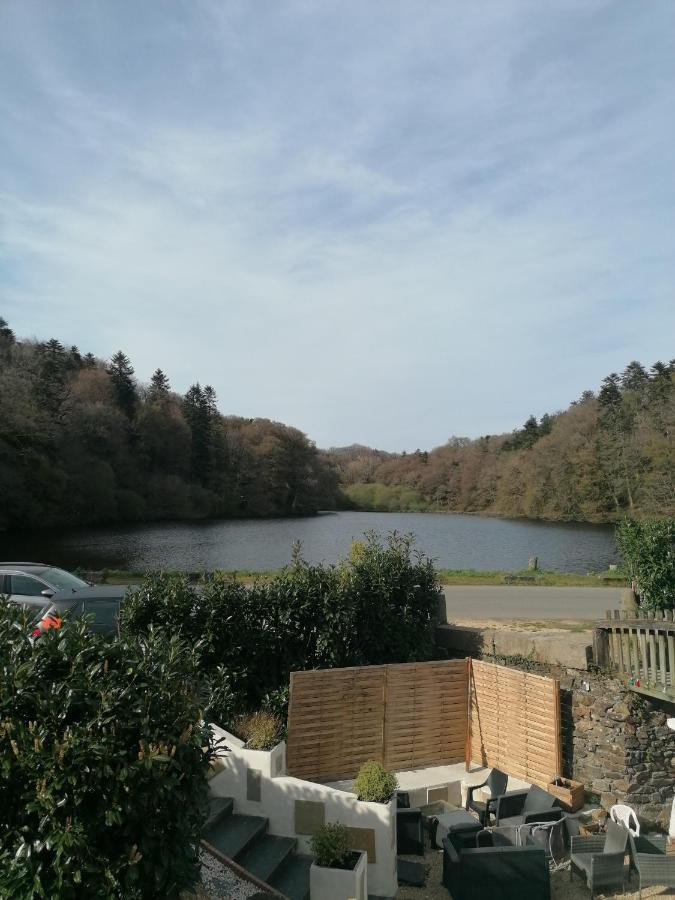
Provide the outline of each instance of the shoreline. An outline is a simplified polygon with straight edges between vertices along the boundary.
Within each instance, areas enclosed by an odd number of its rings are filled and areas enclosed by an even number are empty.
[[[461,570],[442,569],[437,572],[440,585],[544,587],[588,587],[592,588],[605,587],[629,587],[629,579],[620,572],[605,572],[585,575],[539,570],[525,570],[507,571],[459,569]],[[152,570],[143,571],[123,570],[103,570],[97,571],[78,569],[87,580],[105,584],[140,584]],[[256,581],[267,581],[279,575],[284,570],[220,570],[224,576],[246,583],[252,583]],[[171,574],[186,574],[192,582],[197,582],[210,572],[185,572],[181,570],[161,570]]]

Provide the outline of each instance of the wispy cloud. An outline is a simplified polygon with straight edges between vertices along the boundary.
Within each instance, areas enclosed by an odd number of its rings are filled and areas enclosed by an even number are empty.
[[[533,412],[559,407],[632,358],[671,358],[675,328],[673,231],[675,106],[675,8],[666,0],[639,6],[601,2],[502,0],[477,4],[371,4],[292,2],[256,7],[243,3],[200,2],[62,6],[31,1],[0,6],[0,114],[9,126],[0,132],[0,265],[6,283],[0,310],[20,334],[54,335],[106,356],[123,346],[143,378],[160,364],[180,390],[197,378],[215,384],[225,411],[287,420],[325,445],[359,440],[394,449],[439,444],[451,433],[478,434],[512,428]]]

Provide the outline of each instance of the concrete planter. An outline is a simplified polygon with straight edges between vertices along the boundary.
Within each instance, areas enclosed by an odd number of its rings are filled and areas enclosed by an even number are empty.
[[[321,867],[313,863],[310,870],[310,900],[367,900],[368,896],[367,875],[367,857],[365,852],[360,852],[358,861],[354,869],[350,870]]]

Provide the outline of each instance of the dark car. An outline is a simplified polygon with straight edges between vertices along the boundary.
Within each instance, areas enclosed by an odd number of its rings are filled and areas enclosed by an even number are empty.
[[[43,607],[37,617],[33,635],[37,637],[44,631],[61,626],[63,617],[73,618],[86,615],[89,626],[94,632],[107,635],[116,634],[118,630],[118,620],[121,607],[127,590],[125,586],[110,587],[106,586],[88,586],[80,590],[57,592]]]

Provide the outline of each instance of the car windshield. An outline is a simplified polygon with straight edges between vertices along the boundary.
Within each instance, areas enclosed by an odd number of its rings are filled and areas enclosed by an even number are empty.
[[[57,568],[48,568],[40,573],[40,577],[44,579],[55,588],[59,590],[68,590],[73,589],[78,590],[87,587],[87,583],[68,572]]]

